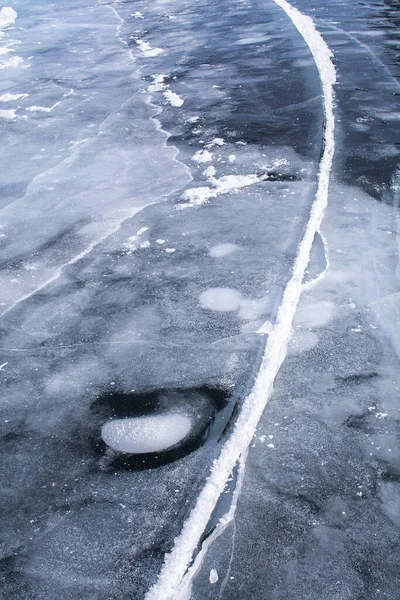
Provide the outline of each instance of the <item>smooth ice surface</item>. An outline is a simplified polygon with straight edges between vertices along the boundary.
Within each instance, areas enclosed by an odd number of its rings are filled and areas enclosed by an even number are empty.
[[[112,420],[103,425],[101,432],[102,438],[106,444],[115,450],[126,453],[140,454],[165,450],[176,444],[186,437],[191,428],[191,422],[189,418],[183,415],[175,414],[166,414],[143,417]]]

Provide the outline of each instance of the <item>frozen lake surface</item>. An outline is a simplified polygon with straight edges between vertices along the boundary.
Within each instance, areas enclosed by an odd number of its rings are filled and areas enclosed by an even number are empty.
[[[185,600],[364,600],[398,599],[400,583],[400,302],[399,269],[400,9],[398,1],[303,0],[151,0],[40,2],[10,0],[0,7],[0,318],[1,584],[6,600]],[[334,66],[336,73],[333,108],[329,101]]]

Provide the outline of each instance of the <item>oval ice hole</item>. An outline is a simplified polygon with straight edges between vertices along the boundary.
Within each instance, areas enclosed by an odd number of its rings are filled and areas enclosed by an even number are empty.
[[[191,428],[191,422],[186,416],[177,414],[166,414],[147,417],[128,418],[112,420],[104,424],[101,431],[102,438],[106,444],[115,450],[126,453],[139,454],[163,451],[173,446],[186,437]]]

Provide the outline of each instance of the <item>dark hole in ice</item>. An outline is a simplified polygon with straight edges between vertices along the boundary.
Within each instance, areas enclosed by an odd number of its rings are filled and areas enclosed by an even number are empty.
[[[260,178],[262,181],[279,182],[296,181],[300,181],[300,177],[294,174],[281,173],[273,172],[266,172],[261,175]]]
[[[168,389],[164,388],[141,393],[120,391],[109,391],[97,399],[91,406],[92,413],[95,418],[96,433],[93,442],[96,451],[101,458],[103,468],[113,470],[117,469],[140,470],[158,467],[176,460],[197,449],[207,441],[216,440],[220,438],[232,414],[231,395],[226,389],[202,386],[197,388]],[[132,444],[129,438],[132,431]]]

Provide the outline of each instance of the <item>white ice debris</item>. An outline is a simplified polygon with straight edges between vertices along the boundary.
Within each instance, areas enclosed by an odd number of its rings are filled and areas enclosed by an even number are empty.
[[[111,420],[104,424],[101,431],[102,438],[106,444],[115,450],[126,453],[140,454],[144,453],[162,451],[167,449],[176,444],[186,437],[191,428],[191,422],[189,418],[180,414],[160,414],[147,417],[141,417]]]
[[[0,118],[6,119],[9,120],[15,119],[17,117],[16,113],[16,109],[8,109],[6,110],[0,110]]]
[[[164,90],[166,86],[165,81],[166,77],[167,76],[163,74],[159,74],[154,76],[153,77],[153,83],[148,86],[147,91],[150,92],[159,92]]]
[[[174,248],[167,248],[166,247],[165,252],[171,254],[175,252],[177,250]]]
[[[212,153],[211,153],[207,150],[198,150],[192,157],[192,161],[199,163],[204,163],[211,162],[213,157]]]
[[[175,93],[170,90],[168,90],[164,92],[164,96],[167,101],[171,106],[176,107],[180,107],[183,105],[184,101],[179,95]]]
[[[216,137],[207,144],[207,147],[219,146],[223,146],[226,143],[223,138]]]
[[[204,174],[207,178],[211,179],[215,177],[216,173],[215,167],[213,165],[209,165],[203,172],[203,176]]]
[[[209,579],[209,580],[211,584],[215,584],[218,580],[218,573],[216,569],[214,568],[210,570]]]
[[[147,58],[149,58],[157,56],[163,52],[164,51],[160,48],[152,48],[150,44],[149,43],[142,40],[136,40],[136,43],[139,47],[143,55]]]
[[[28,94],[15,94],[5,93],[0,96],[0,102],[8,102],[20,99],[24,99],[28,97]]]
[[[0,63],[0,69],[17,67],[19,65],[23,62],[23,59],[17,56],[12,56],[12,57]],[[7,51],[8,53],[8,48]]]
[[[227,175],[223,176],[218,179],[212,176],[209,180],[213,187],[205,186],[186,190],[181,197],[187,203],[177,205],[177,209],[182,209],[201,205],[205,203],[210,199],[222,194],[236,191],[240,189],[251,185],[260,181],[259,175],[250,174],[248,175]]]
[[[8,6],[4,7],[0,10],[0,28],[3,28],[11,24],[15,23],[15,21],[17,17],[17,12],[11,7],[6,7]]]
[[[128,240],[124,245],[126,249],[128,254],[132,253],[140,247],[141,248],[145,248],[150,246],[150,244],[148,241],[146,246],[146,242],[141,242],[140,237],[140,236],[148,230],[148,227],[143,227],[139,229],[135,235],[131,236]]]

